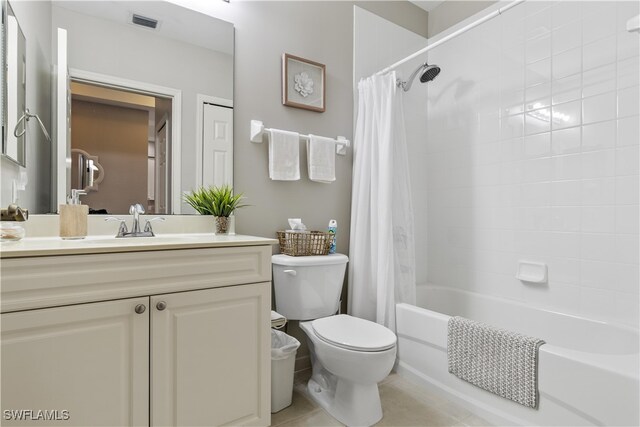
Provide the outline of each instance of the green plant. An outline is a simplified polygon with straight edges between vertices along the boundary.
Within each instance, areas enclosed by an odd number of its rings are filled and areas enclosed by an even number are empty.
[[[248,206],[240,203],[244,197],[243,192],[234,196],[232,186],[227,185],[219,187],[214,186],[201,188],[184,194],[184,200],[199,213],[203,215],[212,215],[218,217],[228,217],[237,209]]]

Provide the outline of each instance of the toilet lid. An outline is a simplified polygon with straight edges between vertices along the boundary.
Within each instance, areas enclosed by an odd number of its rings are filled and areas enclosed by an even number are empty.
[[[372,352],[385,350],[394,347],[396,343],[396,336],[392,331],[381,325],[367,320],[346,315],[337,315],[318,319],[312,321],[312,327],[317,336],[325,341],[342,348],[359,351]]]

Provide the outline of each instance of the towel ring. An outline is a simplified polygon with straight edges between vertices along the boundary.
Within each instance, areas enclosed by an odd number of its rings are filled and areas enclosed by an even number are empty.
[[[45,126],[37,114],[32,114],[27,107],[24,113],[18,120],[14,129],[13,133],[16,138],[20,138],[25,134],[27,129],[26,124],[31,118],[35,118],[39,124],[42,131],[44,135],[48,142],[52,142],[49,134],[47,131]],[[23,124],[22,130],[20,133],[18,130],[21,123]]]

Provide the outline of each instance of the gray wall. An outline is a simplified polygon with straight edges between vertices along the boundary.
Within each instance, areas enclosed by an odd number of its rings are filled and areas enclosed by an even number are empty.
[[[51,134],[51,88],[52,82],[50,65],[51,61],[51,3],[47,1],[19,1],[10,3],[26,39],[26,58],[27,64],[26,87],[26,105],[31,112],[39,115],[47,129]],[[51,146],[42,133],[35,119],[31,119],[28,124],[26,139],[26,167],[27,181],[26,191],[18,192],[19,204],[34,213],[48,212],[50,207]],[[0,160],[0,206],[6,207],[12,200],[12,180],[20,180],[20,167],[3,157]]]
[[[484,1],[480,0],[472,1],[447,0],[431,11],[428,15],[428,37],[430,38],[471,16],[481,11],[497,2],[495,1]]]
[[[428,15],[424,10],[407,1],[355,1],[354,4],[359,7],[367,10],[395,24],[403,27],[415,33],[424,37],[428,37],[428,26],[427,28]]]
[[[271,181],[268,176],[268,145],[249,143],[249,124],[251,119],[263,120],[265,126],[333,137],[341,134],[352,140],[351,80],[352,70],[352,6],[345,2],[238,2],[233,5],[245,9],[237,14],[236,27],[236,54],[234,130],[234,185],[237,190],[245,193],[251,206],[238,211],[237,228],[240,233],[274,237],[276,231],[286,228],[288,217],[300,217],[309,228],[325,230],[330,219],[338,220],[337,250],[347,254],[350,204],[352,150],[344,157],[338,156],[336,160],[336,181],[329,185],[308,181],[306,169],[306,148],[301,144],[301,180],[293,182]],[[326,64],[326,112],[320,113],[288,107],[281,105],[281,56],[284,52]],[[306,16],[314,19],[300,19]]]

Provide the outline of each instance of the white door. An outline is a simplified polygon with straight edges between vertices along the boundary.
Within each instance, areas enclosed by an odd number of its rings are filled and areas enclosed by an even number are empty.
[[[148,297],[1,314],[1,385],[3,425],[123,426],[148,424],[149,393],[148,388],[149,364],[149,320]],[[21,422],[15,419],[21,416],[15,412],[9,412],[11,420],[7,419],[7,411],[18,411],[23,409],[59,411],[50,415],[65,421],[30,420],[26,414]],[[137,305],[145,305],[145,311],[139,315],[136,311]]]
[[[239,425],[268,426],[270,422],[270,282],[162,295],[151,296],[151,367],[151,426],[206,426]]]
[[[71,140],[71,96],[68,66],[67,43],[67,30],[58,27],[57,36],[57,63],[55,69],[55,108],[54,108],[56,132],[55,133],[55,153],[52,157],[52,170],[56,171],[56,178],[52,183],[52,191],[56,196],[52,199],[54,204],[53,211],[57,212],[60,204],[65,204],[67,195],[70,191],[71,175]]]
[[[231,108],[205,103],[203,110],[203,186],[216,185],[214,186],[233,185],[233,109]]]

